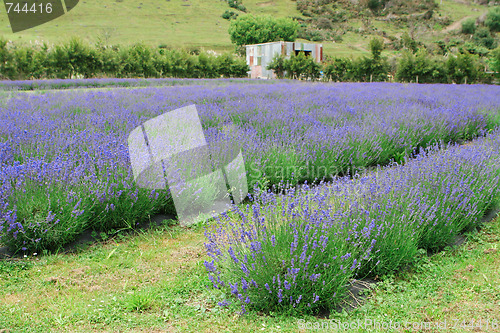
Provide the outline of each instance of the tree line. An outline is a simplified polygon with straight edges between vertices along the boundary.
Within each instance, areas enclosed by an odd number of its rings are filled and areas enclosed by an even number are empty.
[[[153,78],[169,77],[188,78],[247,77],[249,69],[244,58],[230,54],[215,55],[197,50],[188,51],[148,46],[141,44],[123,47],[115,46],[90,46],[75,38],[64,44],[49,46],[45,44],[37,46],[20,46],[0,39],[0,78],[15,80],[57,78],[96,78],[103,77],[132,78],[136,77]],[[276,56],[267,68],[273,70],[278,78],[289,78],[313,80],[362,82],[389,81],[428,83],[491,83],[493,76],[485,72],[485,67],[489,67],[497,76],[500,71],[500,48],[493,50],[490,57],[486,62],[477,55],[471,54],[465,50],[457,55],[432,55],[424,48],[415,51],[405,50],[399,60],[382,57],[383,40],[375,38],[370,42],[371,56],[366,56],[355,59],[345,58],[328,58],[321,65],[303,53],[289,57]]]
[[[91,46],[77,39],[71,39],[69,42],[53,46],[46,44],[32,46],[18,45],[0,38],[0,78],[15,80],[31,79],[70,78],[93,78],[104,77],[127,78],[140,77],[149,78],[172,77],[193,78],[246,77],[249,69],[244,59],[229,53],[217,55],[197,50],[190,51],[169,49],[164,47],[153,47],[142,44],[137,44],[130,46],[105,46],[101,45]]]

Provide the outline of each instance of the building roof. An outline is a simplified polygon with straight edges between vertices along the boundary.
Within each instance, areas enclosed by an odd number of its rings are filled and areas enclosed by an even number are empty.
[[[265,45],[275,44],[288,43],[304,44],[309,45],[321,45],[322,47],[322,44],[315,43],[297,42],[289,42],[281,41],[277,41],[275,42],[268,42],[266,43],[250,44],[244,46],[246,47],[250,46]]]

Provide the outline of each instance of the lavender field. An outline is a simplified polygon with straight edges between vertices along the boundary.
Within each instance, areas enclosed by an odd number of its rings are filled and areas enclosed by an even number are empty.
[[[333,304],[343,297],[348,279],[393,271],[410,262],[418,248],[440,249],[459,233],[476,225],[486,210],[494,206],[498,197],[499,164],[497,128],[500,122],[500,88],[493,86],[374,84],[320,84],[288,83],[260,84],[205,82],[201,85],[115,89],[104,91],[67,90],[38,93],[14,93],[0,103],[0,245],[19,252],[58,248],[74,240],[86,229],[105,231],[117,228],[131,228],[159,212],[176,212],[167,191],[140,189],[134,184],[127,145],[128,134],[143,122],[163,113],[192,104],[197,106],[209,146],[230,140],[242,147],[249,188],[253,189],[248,203],[221,217],[207,232],[207,250],[213,260],[205,263],[215,287],[227,290],[241,305],[266,310],[286,308],[310,311]],[[461,144],[483,136],[466,147],[446,146],[455,143]],[[284,195],[267,190],[274,186],[283,189]]]
[[[259,191],[254,194],[252,206],[237,208],[221,217],[205,234],[209,240],[205,245],[211,260],[204,261],[214,287],[232,296],[219,303],[222,307],[234,302],[242,306],[242,313],[248,308],[264,311],[314,314],[338,304],[345,298],[351,279],[382,276],[414,263],[419,249],[435,251],[453,243],[455,236],[479,226],[486,212],[498,204],[500,196],[500,134],[496,132],[485,138],[479,139],[470,146],[448,146],[444,152],[434,147],[421,153],[417,158],[402,166],[396,165],[354,178],[345,177],[310,188],[307,184],[276,194],[270,191]]]

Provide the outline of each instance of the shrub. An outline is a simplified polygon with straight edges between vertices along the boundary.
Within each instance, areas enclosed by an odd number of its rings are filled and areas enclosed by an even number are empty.
[[[311,41],[322,41],[326,39],[326,37],[324,31],[323,31],[309,27],[303,28],[303,27],[298,30],[298,38],[300,38],[305,39]]]
[[[81,75],[85,78],[93,77],[99,69],[99,56],[96,50],[91,48],[80,40],[72,37],[68,44],[64,45],[64,50],[67,56],[67,59],[70,70],[69,77],[76,75]]]
[[[366,3],[366,5],[370,10],[375,11],[379,10],[384,5],[384,1],[378,0],[367,0]]]
[[[497,43],[488,28],[484,27],[478,29],[477,30],[473,37],[473,41],[478,45],[483,46],[489,49],[494,49],[497,45]]]
[[[316,20],[316,25],[319,29],[323,29],[328,30],[332,29],[333,27],[332,21],[328,18],[324,17],[321,17]]]
[[[229,7],[239,10],[243,12],[246,12],[246,8],[241,2],[241,0],[227,0],[229,5]]]
[[[462,23],[461,28],[461,32],[465,34],[474,34],[476,30],[476,24],[475,19],[471,18],[469,19],[468,19],[463,22]]]
[[[254,213],[236,210],[236,214],[223,216],[218,225],[205,233],[209,240],[206,244],[209,255],[213,260],[204,262],[211,280],[215,288],[224,289],[241,304],[244,312],[246,307],[257,310],[291,313],[312,313],[322,308],[327,308],[343,299],[349,282],[359,265],[359,258],[369,255],[369,248],[365,244],[359,245],[359,239],[353,238],[349,241],[347,228],[340,228],[341,223],[324,223],[320,213],[313,211],[318,204],[317,198],[301,196],[294,200],[294,191],[290,189],[282,202],[289,210],[273,217],[272,208],[263,207],[257,201],[252,208]],[[225,239],[225,245],[218,240]],[[225,305],[228,301],[224,301],[219,305]],[[241,218],[242,222],[234,221]]]
[[[482,57],[486,56],[490,53],[489,49],[483,46],[478,45],[472,42],[465,42],[463,46],[459,47],[460,54],[461,53],[468,53],[477,55]]]
[[[498,32],[500,31],[500,6],[496,6],[489,10],[487,14],[486,21],[485,19],[485,24],[491,31]]]
[[[238,16],[238,14],[232,11],[230,11],[226,10],[222,15],[222,18],[227,20],[236,19]]]

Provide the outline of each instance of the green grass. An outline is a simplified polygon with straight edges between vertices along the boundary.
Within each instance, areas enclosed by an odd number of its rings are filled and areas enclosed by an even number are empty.
[[[38,41],[53,43],[63,42],[74,36],[80,37],[92,44],[100,39],[109,44],[132,44],[138,41],[153,45],[167,45],[174,48],[190,48],[197,47],[218,52],[234,50],[228,34],[229,21],[221,18],[223,12],[230,9],[225,1],[179,0],[161,1],[157,2],[136,0],[100,2],[93,0],[91,1],[82,1],[69,13],[43,25],[14,34],[12,33],[5,13],[0,16],[0,36],[13,41],[27,43]],[[291,0],[244,0],[243,3],[251,14],[268,14],[277,17],[302,17],[296,7],[296,2]],[[367,54],[369,39],[357,34],[347,33],[342,43],[324,42],[325,53],[334,56],[351,56],[356,57]],[[449,0],[445,0],[437,11],[436,15],[448,16],[454,21],[470,16],[479,16],[487,7],[474,4],[465,4]],[[377,21],[372,17],[372,23],[379,31],[383,30],[392,35],[398,35],[408,28],[401,29],[388,22]],[[352,19],[347,23],[353,27],[361,26],[360,19]],[[422,38],[429,38],[429,34],[425,33]],[[431,36],[438,39],[442,37]]]
[[[333,328],[334,322],[363,322],[367,319],[377,322],[447,322],[451,325],[480,320],[484,323],[500,318],[500,277],[497,272],[500,262],[500,219],[466,236],[469,242],[458,248],[450,248],[430,258],[421,254],[419,262],[413,269],[385,278],[370,295],[366,304],[349,313],[335,313],[328,319],[309,317],[266,316],[251,312],[240,317],[236,308],[222,309],[215,304],[223,297],[215,290],[205,287],[210,283],[202,263],[206,258],[203,246],[204,239],[202,227],[187,229],[167,225],[134,235],[126,235],[95,244],[72,254],[31,255],[23,260],[0,260],[0,331],[7,328],[9,332],[196,332],[304,332],[299,329],[299,319],[314,325],[329,325]],[[465,332],[471,329],[458,327],[454,332]],[[484,332],[500,332],[500,328],[487,330],[483,327]],[[419,330],[401,330],[398,332],[416,332]],[[361,328],[350,332],[367,332]],[[372,330],[379,333],[385,330]]]
[[[439,4],[438,12],[443,16],[447,16],[453,21],[457,21],[463,18],[469,16],[474,17],[478,17],[490,8],[486,6],[482,6],[477,4],[472,1],[465,6],[462,2],[454,0],[443,0],[441,5],[439,1],[435,1]]]
[[[94,44],[100,37],[112,44],[130,44],[140,41],[148,44],[157,45],[163,44],[176,48],[202,47],[208,50],[225,51],[234,49],[230,41],[228,33],[229,21],[222,19],[221,14],[230,9],[226,1],[181,0],[161,1],[149,1],[129,0],[121,2],[111,1],[105,2],[91,1],[82,1],[69,13],[55,20],[40,26],[14,34],[9,29],[7,15],[0,15],[0,35],[12,40],[28,42],[38,40],[53,42],[65,41],[72,36],[79,36]],[[295,2],[288,0],[271,0],[272,6],[263,6],[258,4],[262,1],[245,1],[245,5],[254,13],[282,16],[301,16],[295,8]]]

